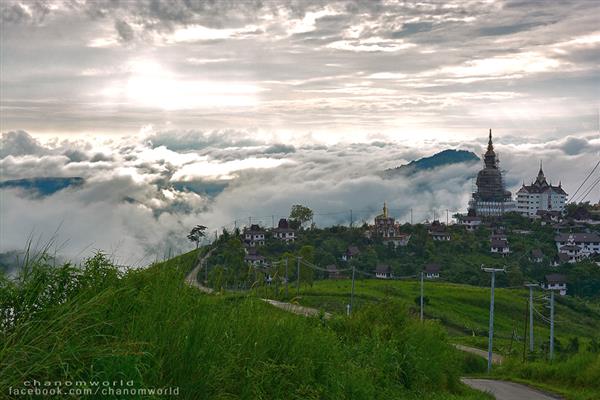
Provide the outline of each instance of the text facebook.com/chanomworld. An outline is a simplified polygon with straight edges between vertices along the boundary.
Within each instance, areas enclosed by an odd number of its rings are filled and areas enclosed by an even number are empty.
[[[91,395],[112,396],[179,396],[179,387],[163,387],[157,388],[153,387],[149,388],[146,387],[142,388],[136,386],[133,380],[95,381],[96,380],[86,381],[50,381],[28,380],[23,382],[23,387],[8,387],[8,394],[12,396],[83,396]]]

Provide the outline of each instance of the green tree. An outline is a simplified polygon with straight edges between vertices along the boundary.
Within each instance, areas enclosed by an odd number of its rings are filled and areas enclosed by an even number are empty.
[[[313,216],[313,211],[309,208],[305,206],[301,205],[293,205],[290,213],[289,218],[292,222],[292,223],[298,227],[300,227],[308,221],[312,220]]]
[[[196,225],[190,232],[187,237],[188,239],[196,244],[196,249],[198,248],[201,238],[205,237],[205,231],[208,227],[201,225]]]

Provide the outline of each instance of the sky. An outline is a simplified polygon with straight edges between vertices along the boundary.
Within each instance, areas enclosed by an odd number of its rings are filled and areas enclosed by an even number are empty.
[[[292,204],[305,203],[320,213],[318,223],[346,222],[351,207],[359,220],[371,218],[386,200],[405,221],[412,207],[422,220],[435,210],[464,210],[478,166],[449,167],[432,174],[384,180],[379,172],[451,147],[482,153],[489,127],[493,129],[508,188],[514,190],[535,176],[541,159],[548,178],[573,193],[599,158],[600,8],[595,1],[316,1],[68,0],[62,1],[8,0],[0,2],[1,25],[0,52],[0,166],[1,180],[46,176],[81,176],[87,180],[82,188],[66,190],[42,199],[14,190],[0,190],[0,253],[21,248],[29,234],[47,237],[58,231],[65,254],[73,258],[99,248],[130,264],[189,248],[184,235],[197,222],[216,230],[253,215],[269,226],[274,218],[287,215]],[[598,201],[600,194],[596,188],[587,199]]]

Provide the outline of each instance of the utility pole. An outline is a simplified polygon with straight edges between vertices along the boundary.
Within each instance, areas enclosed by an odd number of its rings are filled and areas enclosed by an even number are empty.
[[[488,350],[488,361],[487,372],[490,373],[492,368],[493,346],[493,340],[494,318],[494,300],[495,280],[495,276],[496,272],[505,272],[505,269],[485,268],[482,266],[483,271],[491,273],[491,295],[490,304],[489,327]]]
[[[353,308],[353,303],[355,284],[355,266],[353,266],[352,269],[352,279],[351,296],[350,303],[349,314],[352,312]]]
[[[449,223],[449,211],[450,210],[446,209],[446,224],[448,227]]]
[[[550,304],[550,359],[552,360],[554,356],[554,297],[555,291],[551,289]]]
[[[251,220],[252,222],[252,217],[250,216],[248,217],[249,223],[248,228],[249,226],[249,229],[252,224]]]
[[[285,294],[287,300],[289,294],[288,291],[288,258],[286,255],[285,262]]]
[[[275,228],[274,217],[274,215],[272,215],[272,228]]]
[[[425,272],[421,271],[420,278],[420,320],[423,321],[424,313],[424,299],[423,295],[424,291],[424,273]]]
[[[410,224],[413,225],[413,210],[411,207],[410,212]]]
[[[529,328],[530,332],[529,347],[530,352],[534,352],[534,332],[533,328],[534,324],[533,315],[533,288],[540,286],[537,284],[529,283],[525,285],[525,286],[529,288]]]
[[[300,286],[300,263],[301,257],[297,257],[297,296],[299,296]]]
[[[353,226],[353,212],[351,208],[350,210],[350,228],[354,227]]]

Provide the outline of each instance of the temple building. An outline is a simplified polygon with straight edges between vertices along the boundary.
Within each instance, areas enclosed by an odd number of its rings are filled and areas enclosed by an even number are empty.
[[[484,168],[478,173],[476,181],[477,190],[473,193],[471,201],[469,203],[469,207],[478,216],[499,216],[507,212],[516,211],[516,203],[512,200],[512,196],[511,192],[506,190],[504,184],[501,170],[499,168],[499,162],[493,147],[492,136],[492,132],[490,128],[487,150],[484,156]]]
[[[533,217],[542,214],[538,211],[557,211],[561,213],[564,211],[567,194],[562,188],[560,181],[558,186],[553,186],[547,182],[540,161],[540,168],[536,180],[529,185],[523,184],[516,194],[517,200],[517,211],[524,216]]]
[[[395,247],[407,245],[410,239],[410,235],[401,232],[400,224],[396,222],[395,218],[389,216],[387,205],[388,204],[384,203],[382,214],[375,217],[374,223],[367,235],[372,238],[377,237],[381,238],[384,244],[392,243]]]

